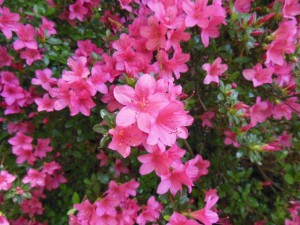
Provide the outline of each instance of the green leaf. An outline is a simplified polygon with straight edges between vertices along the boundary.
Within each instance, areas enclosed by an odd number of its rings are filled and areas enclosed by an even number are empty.
[[[292,175],[291,174],[287,174],[284,176],[284,180],[289,184],[293,184],[294,183],[294,179]]]
[[[47,42],[48,43],[54,45],[58,45],[63,43],[60,39],[52,37],[48,39]]]
[[[73,209],[68,210],[67,215],[73,215],[75,213],[76,209],[72,208]]]
[[[103,134],[107,134],[108,132],[107,128],[100,124],[96,124],[93,128],[94,132]]]
[[[103,135],[105,136],[101,139],[100,143],[99,148],[104,148],[102,147],[106,146],[107,143],[110,138],[110,136],[108,135]]]
[[[72,198],[72,202],[73,204],[80,203],[80,198],[77,192],[74,192]]]

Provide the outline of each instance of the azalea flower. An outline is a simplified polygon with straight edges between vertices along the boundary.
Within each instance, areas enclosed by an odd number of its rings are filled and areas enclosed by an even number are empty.
[[[6,191],[10,189],[12,186],[12,184],[16,178],[17,177],[7,172],[6,170],[2,170],[0,173],[0,191],[2,190]]]
[[[204,80],[204,84],[209,84],[212,82],[214,82],[218,84],[219,86],[219,76],[223,76],[225,74],[223,74],[228,68],[229,67],[225,64],[221,64],[222,60],[219,56],[217,59],[216,58],[212,64],[207,63],[202,66],[203,70],[204,70],[208,73],[207,74]]]

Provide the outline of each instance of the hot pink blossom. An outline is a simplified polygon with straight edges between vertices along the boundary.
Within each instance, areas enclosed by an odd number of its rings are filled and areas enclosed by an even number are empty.
[[[225,144],[228,145],[232,144],[233,145],[237,148],[241,146],[240,145],[237,141],[236,138],[237,134],[230,131],[225,131],[224,133],[226,137],[224,141]]]
[[[12,36],[12,31],[17,31],[18,29],[18,23],[20,19],[20,18],[19,14],[13,13],[10,12],[9,8],[5,7],[1,8],[0,9],[0,29],[7,39],[10,39]]]
[[[70,12],[69,17],[70,20],[78,19],[79,21],[83,21],[85,16],[88,12],[88,9],[83,5],[84,1],[85,0],[76,0],[76,2],[75,3],[70,5],[69,8]]]
[[[234,5],[236,10],[240,13],[247,13],[249,12],[251,7],[251,2],[254,0],[235,0]]]
[[[74,204],[74,207],[77,211],[78,209],[77,220],[78,222],[83,225],[87,225],[91,224],[91,220],[96,219],[98,219],[94,217],[97,217],[96,210],[96,206],[90,203],[89,200],[86,200],[79,204]]]
[[[40,27],[39,27],[37,32],[39,37],[44,38],[45,38],[45,36],[46,35],[47,35],[46,37],[50,37],[48,36],[54,35],[57,33],[56,29],[54,28],[55,24],[54,22],[49,20],[45,17],[43,15],[42,19],[42,23]]]
[[[256,87],[265,84],[272,83],[272,77],[274,70],[274,69],[270,67],[263,69],[262,65],[259,63],[252,68],[254,69],[247,69],[243,70],[243,76],[248,80],[253,82],[253,86]]]
[[[88,116],[90,115],[90,110],[96,106],[95,102],[92,99],[90,93],[86,90],[82,90],[82,91],[75,93],[77,92],[69,92],[71,93],[70,98],[70,103],[69,105],[71,113],[72,116],[77,115],[80,111],[83,115]],[[55,103],[54,106],[55,108]]]
[[[285,0],[284,3],[283,9],[282,14],[283,12],[284,17],[289,18],[296,16],[300,14],[300,4],[298,0]]]
[[[0,173],[0,191],[2,190],[6,191],[10,189],[12,186],[12,184],[16,178],[17,177],[7,172],[6,170],[2,170]]]
[[[22,179],[22,182],[26,184],[29,183],[30,183],[30,187],[44,187],[45,185],[45,174],[37,170],[31,168],[27,171],[27,175]]]
[[[212,121],[211,123],[211,118],[212,120],[215,116],[215,113],[210,111],[208,111],[203,114],[199,116],[202,120],[203,121],[202,123],[202,127],[203,127],[207,126],[212,128],[213,126]]]
[[[115,85],[111,85],[110,84],[108,93],[103,95],[101,99],[102,102],[107,103],[107,108],[109,112],[112,112],[116,110],[117,109],[121,110],[120,109],[124,106],[118,102],[114,96],[114,91]]]
[[[174,212],[170,218],[169,223],[166,224],[169,225],[200,225],[199,223],[194,220],[188,220],[186,217],[179,213],[175,212]]]
[[[174,49],[179,49],[180,47],[180,41],[187,41],[191,38],[191,34],[186,32],[185,31],[186,27],[183,25],[174,30],[172,29],[167,32],[167,36],[168,38],[166,44],[166,50],[169,50],[172,46],[173,48]]]
[[[109,132],[110,135],[112,135],[112,140],[109,145],[108,148],[118,151],[125,159],[131,152],[131,147],[135,147],[139,145],[143,142],[144,138],[144,137],[143,133],[139,130],[135,124],[134,124],[127,127],[123,127],[117,126],[115,129],[111,129]]]
[[[97,153],[97,159],[101,160],[100,161],[100,167],[102,167],[106,165],[109,158],[108,157],[104,152],[102,149],[98,155]]]
[[[24,98],[25,96],[24,92],[22,87],[12,84],[6,84],[8,85],[4,85],[4,87],[0,95],[5,98],[5,102],[9,105],[11,105],[18,102],[20,100]]]
[[[50,77],[52,76],[52,70],[47,68],[43,70],[35,70],[36,78],[32,78],[32,84],[37,85],[41,85],[45,90],[49,90],[54,83],[55,85],[57,80],[58,79]]]
[[[162,2],[159,2],[149,1],[147,4],[150,9],[154,12],[157,19],[168,28],[170,29],[174,29],[181,25],[184,21],[184,19],[183,17],[178,15],[178,10],[176,5],[172,5],[165,7]]]
[[[221,64],[222,60],[219,56],[217,59],[216,58],[212,64],[207,63],[202,66],[202,69],[206,71],[207,73],[207,74],[204,80],[204,84],[211,84],[209,83],[214,82],[218,84],[219,84],[219,76],[223,76],[225,74],[223,74],[228,68],[229,67],[225,64]]]
[[[157,18],[153,16],[152,16],[148,18],[148,26],[142,26],[140,30],[140,32],[141,36],[147,39],[146,48],[150,51],[156,50],[159,48],[165,48],[166,44],[166,37],[165,37],[167,29],[165,25],[164,24],[160,24]]]
[[[4,215],[0,215],[0,224],[3,225],[9,225],[10,224],[7,219]]]
[[[47,153],[52,151],[53,149],[50,145],[50,138],[44,138],[46,139],[38,138],[37,143],[36,147],[35,145],[35,150],[34,155],[40,158],[41,159],[42,159],[47,156],[46,155]]]
[[[32,63],[38,60],[42,60],[43,57],[38,50],[34,49],[26,49],[26,50],[21,52],[20,57],[21,58],[25,60],[26,60],[26,64],[28,65],[32,65]]]
[[[86,57],[80,57],[76,60],[72,59],[74,58],[69,58],[67,62],[68,65],[71,69],[71,71],[63,71],[62,75],[62,79],[66,81],[67,82],[71,83],[83,79],[81,78],[86,78],[90,73],[89,69],[86,67],[87,59]]]
[[[42,215],[44,210],[42,203],[39,201],[38,197],[33,196],[31,199],[24,199],[21,204],[21,208],[23,213],[25,213],[29,214],[30,217],[32,217],[36,214],[38,215]]]
[[[169,174],[165,175],[161,175],[161,181],[159,185],[158,184],[157,193],[160,194],[164,194],[170,189],[172,195],[175,196],[178,191],[182,191],[182,185],[186,185],[188,188],[191,193],[192,185],[193,187],[193,182],[190,176],[192,175],[188,172],[193,172],[192,173],[194,177],[196,171],[197,174],[197,170],[195,167],[195,171],[190,171],[189,170],[189,168],[180,163],[178,163],[173,170]]]
[[[168,152],[164,152],[159,149],[161,148],[156,147],[153,151],[145,155],[140,156],[139,155],[138,160],[143,163],[140,169],[140,174],[143,175],[148,174],[155,170],[155,171],[159,177],[161,175],[166,175],[169,173],[169,169],[172,163],[172,160],[170,159],[169,158]]]
[[[122,174],[127,174],[129,173],[129,169],[125,166],[124,166],[122,161],[119,159],[117,159],[114,164],[115,177],[119,177]]]
[[[161,110],[152,125],[150,129],[149,135],[147,140],[147,144],[153,145],[157,144],[161,144],[169,146],[173,145],[178,137],[182,138],[187,139],[188,133],[185,127],[191,125],[193,121],[192,117],[188,115],[186,111],[184,111],[183,105],[178,102],[173,102]]]
[[[127,126],[137,122],[138,128],[145,132],[149,132],[150,124],[153,117],[164,107],[169,103],[165,94],[159,92],[155,93],[156,88],[157,84],[154,78],[147,74],[142,75],[136,83],[135,89],[124,85],[115,87],[114,91],[114,95],[118,102],[125,105],[120,111],[117,115],[116,122],[118,126]]]
[[[202,156],[201,155],[197,155],[195,158],[188,161],[187,160],[186,166],[189,167],[191,165],[197,168],[197,172],[193,178],[192,176],[192,180],[195,181],[200,177],[208,174],[208,169],[210,166],[210,162],[207,160],[203,160]]]
[[[251,121],[251,123],[253,127],[256,126],[257,123],[261,123],[265,121],[266,119],[272,115],[272,104],[269,102],[265,101],[261,101],[261,97],[258,97],[256,100],[256,104],[249,108],[249,114]]]
[[[38,49],[38,46],[36,40],[34,39],[35,35],[35,30],[33,26],[29,24],[23,25],[24,24],[20,24],[16,32],[18,36],[18,38],[13,44],[13,46],[15,50],[19,50],[26,47],[26,48],[31,49]]]
[[[148,222],[155,222],[159,217],[162,210],[162,205],[158,202],[156,201],[154,196],[152,196],[148,199],[147,204],[147,205],[141,213],[137,218],[136,220],[137,224],[141,225],[145,225]]]
[[[4,67],[5,66],[10,66],[12,63],[13,57],[8,54],[7,49],[7,48],[0,46],[0,68]]]
[[[43,111],[52,112],[54,109],[54,100],[50,98],[48,93],[44,94],[43,98],[37,98],[36,97],[35,102],[38,106],[37,112],[38,110],[38,112]]]
[[[218,222],[219,220],[218,214],[210,209],[215,205],[219,198],[218,196],[214,197],[211,195],[209,196],[208,196],[205,207],[203,209],[196,211],[195,211],[190,214],[192,218],[196,219],[203,223],[205,225],[211,225]]]
[[[115,217],[117,213],[115,207],[119,204],[121,200],[111,196],[107,196],[102,199],[98,201],[95,203],[97,207],[96,210],[96,212],[98,216],[102,216],[107,214]]]

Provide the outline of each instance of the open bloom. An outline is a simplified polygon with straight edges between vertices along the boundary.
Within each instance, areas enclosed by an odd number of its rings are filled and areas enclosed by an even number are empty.
[[[222,60],[219,56],[217,59],[216,58],[212,64],[207,63],[202,66],[203,70],[204,70],[208,73],[207,74],[204,80],[204,84],[211,84],[209,83],[214,82],[218,84],[219,84],[219,76],[223,76],[223,74],[228,68],[229,67],[225,64],[221,64]]]
[[[112,140],[109,145],[108,147],[113,150],[117,151],[125,158],[130,154],[131,150],[131,146],[136,146],[140,145],[143,141],[143,133],[139,130],[135,124],[133,125],[128,126],[130,127],[122,127],[118,126],[114,129],[111,129],[108,133],[112,135]]]
[[[9,190],[12,186],[13,181],[16,179],[16,176],[13,175],[9,173],[5,170],[4,170],[0,172],[0,192],[1,190],[5,190],[5,191]]]
[[[166,95],[164,93],[156,92],[155,91],[157,84],[154,78],[147,74],[145,74],[141,77],[140,77],[136,84],[135,89],[125,85],[115,87],[114,91],[114,95],[118,102],[126,106],[120,110],[117,116],[116,120],[117,126],[127,126],[131,125],[136,122],[139,129],[145,132],[149,132],[150,124],[153,117],[158,114],[159,111],[166,106],[169,102]]]
[[[211,210],[211,208],[215,205],[219,198],[218,196],[209,195],[207,199],[206,204],[204,208],[200,210],[192,212],[190,215],[201,222],[205,225],[211,225],[218,222],[219,218],[217,213]]]
[[[259,63],[256,65],[251,69],[247,69],[243,70],[243,76],[248,80],[253,82],[253,86],[256,87],[264,84],[271,83],[272,83],[272,75],[274,71],[274,69],[269,67],[270,68],[267,68],[263,69],[262,65]]]

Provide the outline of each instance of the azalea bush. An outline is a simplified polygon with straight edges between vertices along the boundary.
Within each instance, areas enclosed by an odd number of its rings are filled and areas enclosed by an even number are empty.
[[[53,224],[88,225],[121,224],[209,225],[213,224],[300,225],[300,119],[300,83],[299,79],[300,31],[300,3],[295,0],[256,1],[246,0],[115,0],[13,0],[0,0],[0,120],[1,126],[0,141],[0,224],[25,225]]]

